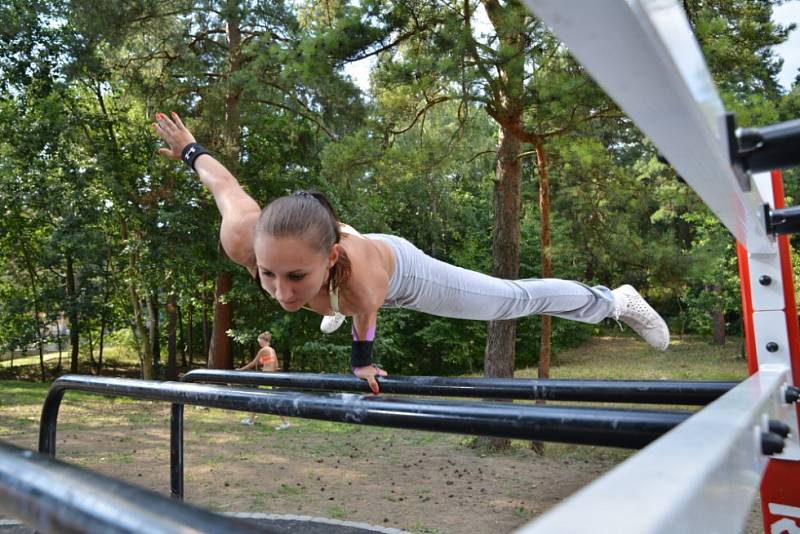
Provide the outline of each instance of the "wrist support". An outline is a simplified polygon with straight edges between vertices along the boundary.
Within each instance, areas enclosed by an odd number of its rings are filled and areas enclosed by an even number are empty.
[[[351,368],[362,367],[371,365],[372,363],[373,341],[361,341],[356,340],[352,341],[350,363]]]
[[[210,154],[203,146],[195,142],[186,145],[181,152],[181,160],[195,172],[195,160],[200,156],[204,154]]]
[[[351,358],[350,360],[351,368],[368,366],[373,363],[372,360],[373,345],[376,329],[376,325],[371,325],[368,329],[364,340],[359,340],[354,323],[351,330],[353,340],[351,347]]]

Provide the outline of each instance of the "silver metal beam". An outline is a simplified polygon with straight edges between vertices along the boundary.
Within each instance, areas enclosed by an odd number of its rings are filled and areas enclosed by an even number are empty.
[[[795,409],[782,401],[782,388],[787,383],[788,367],[767,365],[759,372],[658,440],[532,523],[518,530],[516,534],[548,534],[559,532],[574,534],[649,534],[712,533],[729,534],[742,531],[769,459],[761,453],[760,436],[770,418],[788,422]]]

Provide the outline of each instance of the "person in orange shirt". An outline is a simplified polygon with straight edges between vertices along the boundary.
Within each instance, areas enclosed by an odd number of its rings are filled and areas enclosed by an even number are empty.
[[[272,339],[272,335],[269,331],[265,331],[258,336],[258,342],[261,347],[252,361],[237,370],[245,370],[257,368],[260,365],[262,371],[267,372],[274,372],[278,371],[278,362],[276,352],[270,345]],[[243,425],[253,426],[257,414],[253,413],[241,421]],[[285,417],[280,416],[282,421],[281,425],[277,426],[275,430],[282,430],[290,426]]]

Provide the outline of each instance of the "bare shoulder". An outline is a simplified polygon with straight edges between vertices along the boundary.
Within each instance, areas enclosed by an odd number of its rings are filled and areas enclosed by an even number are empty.
[[[377,310],[383,302],[387,293],[390,275],[390,268],[379,248],[371,241],[364,238],[352,236],[345,236],[342,240],[342,246],[347,254],[351,264],[351,273],[349,278],[342,287],[343,295],[352,308],[351,313],[363,313]]]
[[[259,212],[251,212],[240,215],[240,217],[223,219],[220,231],[220,239],[225,252],[231,260],[247,269],[251,275],[255,275],[257,271],[255,256],[252,243],[253,239],[253,230],[259,216]]]

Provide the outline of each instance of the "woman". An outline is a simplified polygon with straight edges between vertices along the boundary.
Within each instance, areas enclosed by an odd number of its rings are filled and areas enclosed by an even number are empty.
[[[352,317],[351,367],[355,375],[367,380],[372,392],[380,392],[375,377],[388,374],[372,364],[372,350],[378,311],[381,307],[401,307],[446,317],[480,320],[504,320],[536,314],[545,314],[594,324],[610,317],[628,324],[653,347],[665,351],[669,342],[669,332],[663,320],[632,287],[626,285],[612,291],[602,286],[589,287],[578,282],[552,279],[503,280],[450,265],[427,256],[405,239],[385,234],[361,234],[338,221],[331,205],[323,195],[304,191],[275,199],[262,211],[226,168],[199,145],[174,111],[171,118],[159,113],[153,127],[170,148],[161,148],[158,153],[172,160],[181,159],[194,170],[213,196],[222,217],[220,240],[229,257],[244,267],[285,310],[293,312],[305,306],[327,317],[338,313]]]
[[[252,361],[237,370],[247,370],[256,368],[260,364],[262,372],[278,372],[278,362],[276,352],[270,345],[272,338],[272,334],[268,331],[260,333],[257,339],[260,348]],[[252,413],[250,416],[242,420],[242,424],[249,426],[253,426],[255,421],[256,413]],[[279,430],[287,428],[290,426],[286,418],[280,415],[282,423],[274,429]]]

